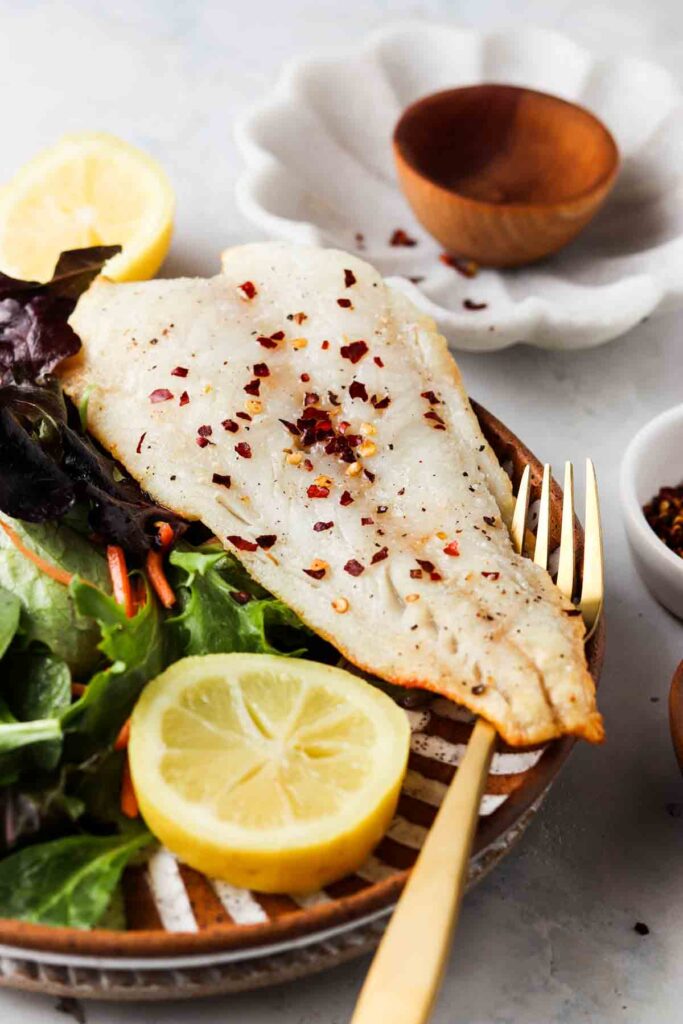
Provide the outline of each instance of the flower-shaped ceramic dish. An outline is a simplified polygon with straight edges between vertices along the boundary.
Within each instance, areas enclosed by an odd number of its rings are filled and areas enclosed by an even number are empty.
[[[123,879],[126,931],[84,931],[0,919],[0,985],[93,999],[175,999],[243,990],[301,977],[370,951],[378,942],[386,916],[398,896],[447,787],[461,759],[472,728],[473,717],[447,700],[427,698],[427,703],[409,711],[412,733],[409,767],[395,819],[373,855],[357,873],[303,899],[286,894],[263,895],[211,880],[180,863],[166,850],[157,850],[146,864],[128,869]],[[527,827],[575,742],[570,736],[540,747],[515,750],[500,743],[488,777],[469,873],[468,886],[476,884],[505,855]],[[526,447],[490,413],[475,404],[475,410],[487,440],[510,473],[516,490],[525,466],[530,464],[533,501],[540,496],[542,466]],[[589,669],[598,682],[604,650],[603,620],[586,648]],[[559,545],[562,493],[554,482],[551,493],[551,552]],[[583,533],[575,522],[576,567],[581,566]]]
[[[400,276],[400,285],[415,303],[434,318],[455,347],[472,351],[495,350],[521,341],[548,348],[571,349],[594,346],[622,334],[654,312],[683,305],[683,99],[672,77],[660,67],[635,59],[599,59],[562,36],[543,30],[489,33],[417,21],[383,29],[352,50],[292,62],[286,66],[271,96],[239,122],[235,133],[247,165],[236,186],[241,211],[270,237],[362,252],[385,276]],[[418,225],[398,187],[391,149],[392,130],[402,110],[418,98],[435,91],[480,82],[497,82],[530,87],[579,103],[597,115],[613,133],[622,155],[622,170],[607,204],[579,238],[551,259],[513,271],[481,270],[472,278],[441,262],[439,245]],[[407,233],[404,244],[390,244],[397,230]]]

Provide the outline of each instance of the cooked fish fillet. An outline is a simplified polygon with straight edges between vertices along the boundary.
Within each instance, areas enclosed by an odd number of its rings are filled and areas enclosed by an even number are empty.
[[[530,744],[571,732],[597,742],[604,732],[583,650],[583,625],[543,571],[514,553],[507,528],[512,502],[510,482],[484,439],[462,386],[458,370],[435,326],[363,261],[342,252],[274,244],[252,244],[226,252],[221,275],[207,280],[161,280],[128,284],[96,283],[81,299],[70,321],[84,343],[82,352],[62,370],[64,388],[78,402],[89,388],[88,426],[154,498],[187,518],[202,520],[258,579],[357,666],[393,683],[437,691],[490,720],[510,744]]]

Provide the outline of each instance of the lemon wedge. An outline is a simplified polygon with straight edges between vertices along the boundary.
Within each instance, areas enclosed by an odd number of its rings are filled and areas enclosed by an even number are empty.
[[[141,812],[151,831],[186,863],[209,876],[258,891],[303,893],[312,891],[359,868],[387,829],[395,810],[408,757],[410,733],[406,714],[384,693],[348,672],[308,661],[266,655],[233,653],[190,657],[175,663],[146,687],[132,715],[129,751],[131,773]]]
[[[54,146],[43,151],[22,167],[11,181],[0,192],[0,268],[6,273],[24,280],[49,281],[60,252],[71,249],[106,244],[121,244],[122,252],[106,263],[106,276],[118,281],[147,279],[155,273],[166,255],[171,239],[174,205],[173,190],[162,168],[142,151],[111,135],[100,133],[86,133],[65,137]]]

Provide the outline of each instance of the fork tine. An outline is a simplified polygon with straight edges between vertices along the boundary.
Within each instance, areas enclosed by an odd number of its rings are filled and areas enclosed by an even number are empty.
[[[543,471],[542,485],[535,547],[533,561],[542,568],[547,569],[548,560],[549,544],[550,500],[550,465],[545,463]]]
[[[586,624],[587,637],[593,632],[600,614],[604,595],[603,541],[596,475],[592,460],[586,459],[586,494],[585,535],[582,577],[582,588],[579,606]]]
[[[519,554],[523,552],[525,531],[529,500],[530,468],[528,464],[524,470],[520,482],[510,531],[514,549]]]
[[[573,483],[573,467],[571,462],[565,462],[561,533],[557,582],[557,586],[564,596],[571,600],[573,594],[574,584],[575,557],[574,546],[574,506]]]

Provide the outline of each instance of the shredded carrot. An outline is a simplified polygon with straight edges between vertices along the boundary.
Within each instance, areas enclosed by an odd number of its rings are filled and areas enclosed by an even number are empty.
[[[170,608],[176,603],[176,597],[166,577],[164,569],[162,552],[156,551],[150,551],[147,556],[146,563],[147,573],[152,586],[162,604],[166,608]]]
[[[43,572],[55,581],[67,586],[72,582],[73,575],[57,567],[46,561],[34,552],[24,545],[18,534],[7,523],[0,519],[0,526],[13,544],[20,552],[31,561]]]
[[[167,550],[173,542],[175,535],[173,528],[166,521],[157,523],[159,543],[163,551]]]
[[[118,751],[126,749],[128,745],[130,734],[130,718],[128,718],[121,728],[114,744],[114,750]]]
[[[115,601],[123,607],[128,618],[133,617],[135,611],[132,590],[127,568],[125,554],[122,548],[116,545],[108,545],[106,551],[108,565]]]
[[[87,689],[87,685],[82,683],[76,682],[71,682],[71,696],[78,698],[84,694]]]
[[[139,809],[137,799],[133,785],[131,776],[128,756],[126,756],[123,767],[121,780],[120,799],[120,805],[122,813],[127,817],[131,818],[135,818],[139,816]]]

